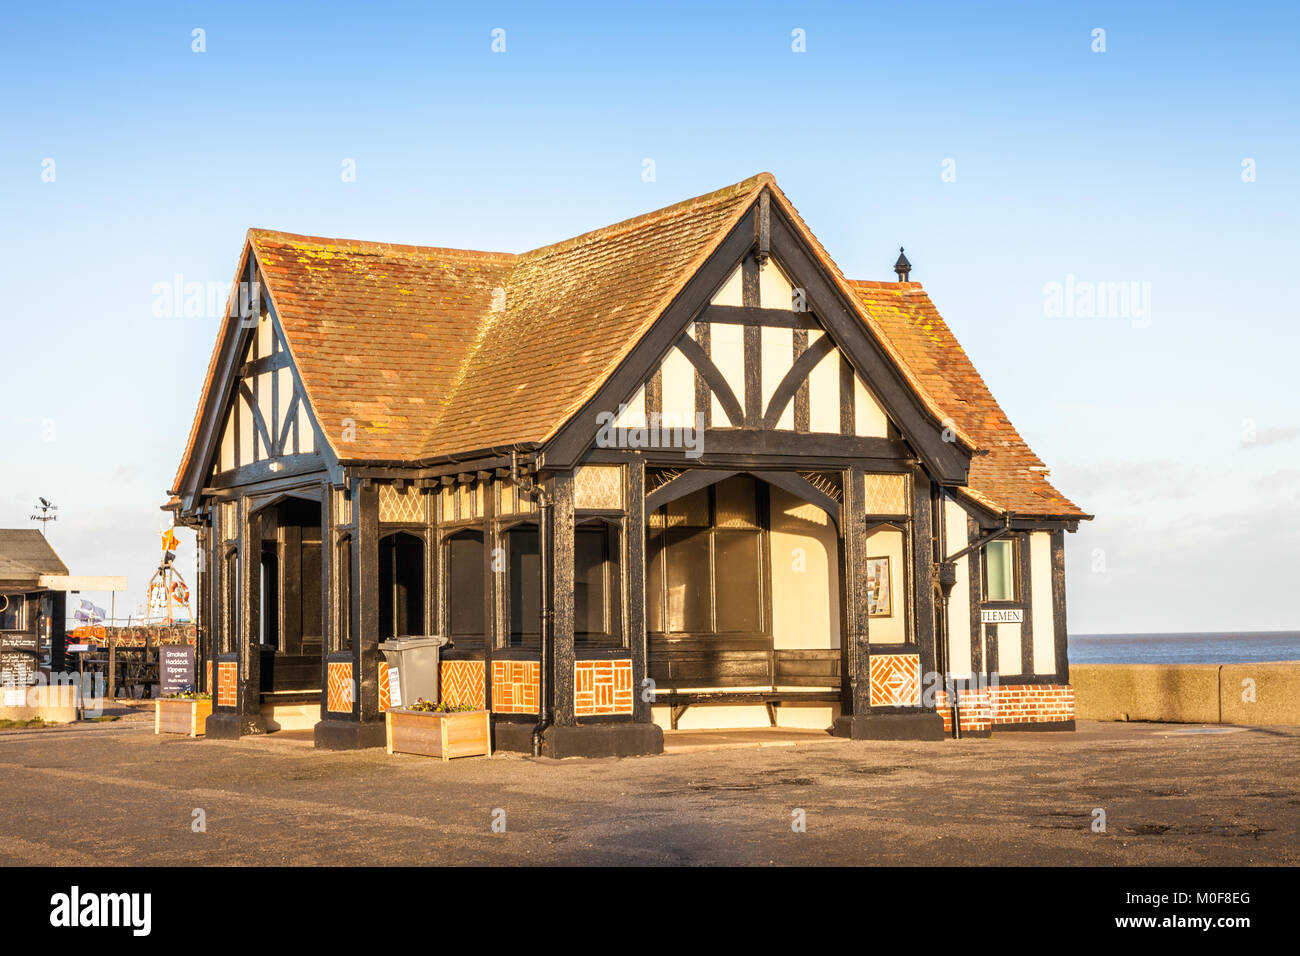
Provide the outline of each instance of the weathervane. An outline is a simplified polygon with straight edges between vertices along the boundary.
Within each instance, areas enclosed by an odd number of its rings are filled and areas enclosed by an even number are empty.
[[[39,497],[39,506],[41,514],[34,514],[30,516],[30,520],[42,522],[41,532],[45,537],[45,526],[47,522],[57,520],[57,515],[53,515],[48,512],[59,510],[56,506],[43,497]]]

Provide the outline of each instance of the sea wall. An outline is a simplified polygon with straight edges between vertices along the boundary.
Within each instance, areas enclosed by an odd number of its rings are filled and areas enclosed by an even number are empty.
[[[1216,665],[1075,664],[1070,667],[1070,680],[1075,692],[1076,718],[1087,720],[1116,720],[1253,725],[1300,725],[1300,662],[1269,662],[1265,663]]]

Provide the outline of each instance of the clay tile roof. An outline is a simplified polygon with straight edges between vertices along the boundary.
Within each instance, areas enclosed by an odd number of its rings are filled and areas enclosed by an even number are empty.
[[[306,392],[329,445],[339,460],[407,463],[504,446],[545,442],[592,397],[766,187],[804,233],[848,301],[862,304],[861,316],[937,421],[948,420],[959,443],[991,453],[973,460],[969,496],[987,507],[1029,515],[1084,516],[1029,467],[1042,465],[1014,430],[918,283],[859,283],[846,279],[767,172],[724,189],[520,255],[313,237],[250,229],[244,255],[253,250]],[[200,428],[197,417],[173,489],[179,489]],[[205,408],[219,358],[214,351],[199,409]],[[346,420],[355,423],[355,441],[341,441]]]
[[[308,398],[333,452],[342,461],[407,462],[504,445],[544,441],[588,399],[700,266],[772,177],[765,173],[715,192],[520,255],[332,239],[251,229],[244,254],[253,249]],[[200,420],[197,415],[172,488],[179,489],[197,440]],[[201,414],[214,383],[221,346],[217,341],[198,406]],[[355,441],[341,442],[343,422],[355,422]]]
[[[69,571],[40,531],[28,529],[0,529],[0,580],[15,582],[29,582],[34,585],[40,574],[66,575]]]
[[[519,256],[510,274],[501,311],[489,313],[478,331],[476,346],[464,361],[437,426],[426,435],[423,457],[517,442],[539,442],[548,438],[595,393],[686,283],[772,177],[764,174],[725,189]],[[528,401],[511,401],[516,394]]]
[[[872,318],[911,370],[963,431],[970,435],[983,453],[972,460],[966,492],[972,500],[992,510],[1027,516],[1085,518],[1090,517],[1062,495],[1047,480],[1043,463],[1018,433],[919,283],[877,282],[850,280],[850,285]]]
[[[341,459],[406,461],[419,458],[427,439],[440,421],[492,308],[493,289],[505,287],[517,257],[509,254],[361,242],[252,230],[248,235],[309,400],[329,444]],[[342,442],[345,419],[355,423],[355,441]]]

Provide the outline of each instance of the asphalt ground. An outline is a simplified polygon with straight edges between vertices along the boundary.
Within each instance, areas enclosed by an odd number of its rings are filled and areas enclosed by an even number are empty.
[[[1083,722],[1075,733],[1000,733],[989,739],[935,742],[801,742],[797,746],[700,751],[627,759],[554,761],[506,754],[452,761],[370,752],[322,752],[267,737],[228,741],[153,736],[151,714],[134,711],[119,722],[0,732],[0,865],[458,865],[579,864],[684,865],[1295,865],[1300,862],[1300,727],[1204,728],[1157,724]]]

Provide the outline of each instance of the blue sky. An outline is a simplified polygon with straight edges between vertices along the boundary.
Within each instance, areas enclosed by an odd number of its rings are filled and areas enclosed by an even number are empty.
[[[162,503],[189,430],[217,319],[155,316],[155,283],[230,281],[247,228],[520,252],[770,170],[848,276],[887,280],[899,245],[1021,433],[1049,464],[1057,487],[1099,517],[1068,539],[1069,614],[1073,633],[1300,628],[1293,583],[1300,566],[1300,413],[1294,369],[1300,336],[1294,266],[1300,217],[1300,7],[1260,3],[1243,10],[1208,4],[666,4],[642,5],[244,3],[33,4],[9,9],[0,42],[0,217],[6,353],[0,376],[0,526],[26,527],[38,494],[61,506],[50,537],[74,572],[128,574],[134,606],[154,566]],[[1044,286],[1077,283],[1132,283],[1149,292],[1149,315],[1049,317]],[[493,29],[505,29],[505,53],[491,51]],[[804,30],[806,52],[792,51],[793,30]],[[193,29],[203,29],[206,52],[193,52]],[[655,161],[655,181],[642,181],[644,159]],[[343,161],[355,161],[355,182],[343,182]],[[1094,52],[1094,29],[1105,30],[1105,52]]]

